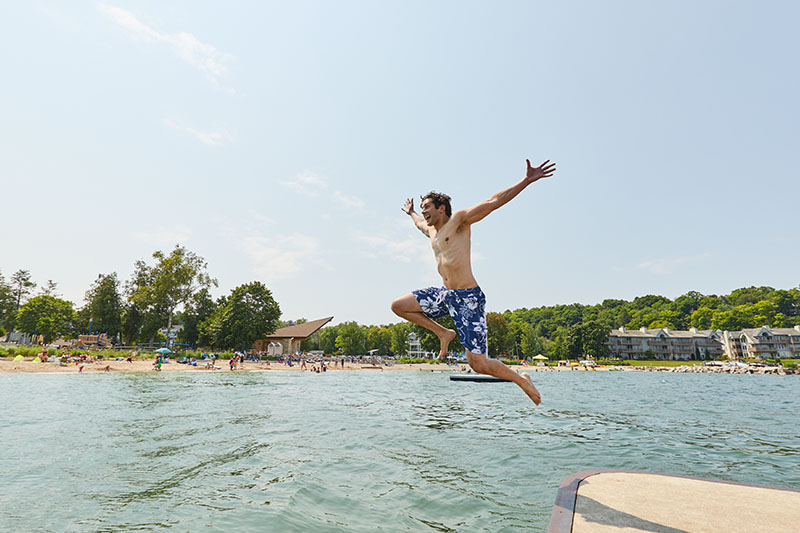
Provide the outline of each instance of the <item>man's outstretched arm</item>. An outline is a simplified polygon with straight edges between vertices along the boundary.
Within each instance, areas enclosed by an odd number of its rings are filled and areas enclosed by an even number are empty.
[[[415,224],[420,231],[427,236],[430,236],[428,231],[428,227],[423,217],[414,211],[413,202],[412,198],[408,198],[405,203],[404,207],[400,209],[407,214],[411,216]]]
[[[464,210],[463,224],[472,224],[481,220],[493,211],[506,204],[520,193],[524,188],[540,179],[552,176],[555,171],[555,163],[552,163],[548,160],[537,167],[532,167],[530,161],[526,159],[527,165],[526,177],[514,185],[495,194],[491,198],[472,207]]]

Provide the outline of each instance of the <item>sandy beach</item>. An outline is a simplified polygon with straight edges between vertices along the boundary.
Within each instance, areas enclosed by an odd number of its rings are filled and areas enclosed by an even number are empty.
[[[459,372],[469,370],[467,365],[448,366],[443,364],[394,364],[377,368],[365,363],[346,363],[343,370],[338,364],[334,366],[326,362],[327,371],[339,371],[344,370],[369,372],[392,371],[414,371]],[[81,373],[80,366],[73,364],[61,366],[57,363],[49,362],[33,362],[30,357],[20,361],[14,361],[10,358],[0,358],[0,373]],[[82,373],[92,373],[105,372],[108,366],[108,372],[140,373],[155,372],[152,359],[144,359],[131,362],[106,360],[83,364]],[[195,366],[173,362],[161,366],[161,372],[230,372],[228,360],[217,360],[216,369],[207,369],[201,361]],[[309,371],[301,369],[297,363],[290,367],[283,364],[272,362],[268,364],[264,363],[246,362],[233,372],[248,372],[267,371],[288,372]],[[517,365],[510,367],[517,371],[555,371],[558,367],[534,367]],[[308,362],[307,369],[311,368],[313,363]],[[569,368],[561,368],[560,370],[569,370]]]
[[[14,361],[10,358],[0,358],[0,373],[101,373],[106,372],[139,373],[154,372],[154,359],[141,359],[130,362],[110,360],[97,361],[80,365],[71,364],[62,366],[53,362],[33,362],[30,357],[20,361]],[[699,365],[670,367],[662,366],[599,366],[589,369],[582,367],[571,367],[510,365],[511,369],[518,372],[603,372],[614,371],[637,372],[652,372],[736,374],[776,374],[783,375],[800,374],[798,370],[780,367],[762,368],[751,367],[739,368],[732,367],[724,368]],[[327,371],[355,371],[370,372],[393,371],[462,372],[470,370],[467,364],[450,366],[443,364],[411,364],[393,363],[388,366],[377,367],[366,363],[345,363],[345,368],[326,362]],[[307,369],[302,369],[298,363],[290,367],[277,362],[247,362],[238,366],[234,372],[259,372],[263,371],[290,372],[311,371],[315,364],[307,361]],[[196,366],[172,362],[161,366],[161,372],[231,372],[228,360],[218,360],[214,369],[205,368],[206,362],[198,362]]]

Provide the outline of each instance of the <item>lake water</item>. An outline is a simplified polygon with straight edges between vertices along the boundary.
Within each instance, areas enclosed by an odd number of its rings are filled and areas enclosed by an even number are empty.
[[[0,531],[365,531],[540,531],[546,529],[559,482],[569,474],[591,468],[642,470],[800,488],[800,427],[797,423],[800,378],[792,376],[582,372],[534,373],[544,404],[535,408],[514,384],[451,383],[446,374],[415,372],[331,372],[320,374],[269,371],[256,373],[64,374],[0,374],[0,470],[1,482]]]

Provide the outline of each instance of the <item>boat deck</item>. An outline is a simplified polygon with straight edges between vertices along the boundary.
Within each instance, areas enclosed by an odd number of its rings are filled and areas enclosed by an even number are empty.
[[[740,484],[730,482],[653,473],[609,470],[587,470],[568,477],[561,482],[547,533],[570,533],[640,531],[664,533],[707,532],[800,532],[800,490]]]
[[[452,381],[482,382],[497,383],[507,383],[511,381],[504,379],[482,374],[453,374],[448,378]]]

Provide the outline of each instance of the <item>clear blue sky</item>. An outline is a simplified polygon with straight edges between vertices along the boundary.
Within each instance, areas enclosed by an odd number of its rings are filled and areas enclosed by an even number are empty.
[[[286,319],[334,317],[372,325],[399,321],[388,308],[392,299],[419,287],[440,284],[429,244],[400,210],[405,199],[436,189],[452,195],[454,208],[469,207],[523,177],[526,156],[536,163],[548,158],[559,164],[555,177],[537,183],[473,228],[473,266],[491,311],[657,294],[673,298],[690,290],[721,294],[749,284],[789,288],[800,284],[798,152],[800,145],[798,3],[757,1],[404,2],[58,2],[4,2],[0,8],[0,56],[4,69],[0,91],[0,189],[2,212],[0,271],[5,277],[26,268],[40,285],[54,279],[62,296],[82,306],[84,292],[100,272],[129,278],[135,261],[179,243],[206,259],[223,295],[241,283],[259,279],[271,289]]]

